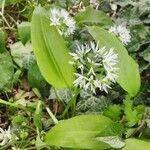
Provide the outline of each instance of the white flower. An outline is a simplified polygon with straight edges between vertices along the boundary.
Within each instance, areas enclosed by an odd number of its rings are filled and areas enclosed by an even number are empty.
[[[117,25],[119,26],[115,25],[111,27],[110,26],[109,32],[117,36],[123,44],[124,45],[128,45],[129,42],[131,42],[131,37],[130,32],[122,23],[121,25]]]
[[[74,33],[75,29],[75,22],[74,20],[69,14],[66,10],[58,8],[52,8],[50,11],[50,26],[56,26],[56,27],[61,35],[64,35],[65,37],[69,36],[69,35]]]
[[[108,92],[107,88],[111,88],[110,85],[111,83],[115,83],[118,77],[117,73],[118,69],[116,66],[116,65],[118,61],[118,55],[114,53],[113,48],[109,49],[111,50],[106,50],[106,48],[105,47],[99,48],[98,43],[97,46],[94,42],[90,42],[90,44],[82,45],[81,46],[77,45],[77,51],[76,49],[75,53],[70,53],[70,54],[73,58],[74,61],[71,63],[77,68],[78,72],[79,73],[75,73],[76,79],[73,84],[75,85],[73,86],[78,86],[81,88],[82,88],[87,91],[87,90],[93,92],[91,93],[95,93],[96,88],[98,88],[103,91]]]
[[[0,146],[3,146],[11,140],[12,136],[11,129],[9,125],[8,130],[2,130],[4,129],[0,128],[0,139],[1,141]]]

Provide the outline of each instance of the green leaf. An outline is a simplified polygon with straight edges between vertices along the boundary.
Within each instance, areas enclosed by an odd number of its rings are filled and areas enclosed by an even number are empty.
[[[0,91],[8,90],[12,87],[12,83],[14,71],[13,63],[10,55],[7,51],[5,52],[0,54]]]
[[[107,31],[99,27],[95,27],[90,27],[88,28],[90,33],[96,41],[97,42],[99,42],[99,44],[101,47],[106,46],[106,48],[111,49],[109,48],[114,48],[114,53],[115,51],[118,55],[118,69],[119,67],[118,75],[119,77],[117,81],[123,89],[127,91],[131,96],[135,96],[139,90],[140,86],[140,76],[138,66],[136,62],[129,56],[127,51],[126,49],[116,37]]]
[[[31,37],[30,38],[31,28],[31,23],[29,22],[23,22],[20,24],[18,24],[18,33],[21,41],[24,45],[29,41]]]
[[[84,11],[78,13],[75,17],[75,19],[78,25],[87,24],[85,25],[90,25],[97,24],[103,26],[111,26],[113,23],[111,19],[109,19],[111,18],[107,16],[103,11],[97,10],[94,9],[89,7],[90,8],[88,8]]]
[[[115,149],[121,148],[125,146],[125,142],[123,142],[121,138],[117,136],[108,136],[104,137],[97,137],[96,139],[102,142],[109,144],[112,148],[117,148]]]
[[[17,3],[22,1],[24,0],[5,0],[5,6]],[[1,0],[0,5],[0,9],[2,6],[2,4],[4,0]]]
[[[32,46],[31,48],[31,43],[26,43],[28,44],[24,45],[20,42],[17,42],[12,45],[10,45],[11,53],[11,54],[13,58],[13,59],[17,65],[21,68],[23,67],[24,68],[28,69],[32,63],[33,63],[35,59],[33,55]]]
[[[127,122],[127,126],[130,127],[131,127],[138,123],[139,120],[138,113],[134,108],[133,110],[133,102],[129,97],[125,97],[127,98],[123,101],[124,103],[124,107],[125,119]]]
[[[45,138],[45,142],[49,145],[67,148],[82,149],[94,149],[92,150],[99,149],[106,149],[111,147],[109,145],[99,141],[96,138],[98,134],[99,134],[107,128],[113,125],[114,125],[112,121],[110,119],[100,115],[80,115],[82,116],[77,116],[67,120],[61,121],[55,126],[47,133]]]
[[[45,9],[41,7],[37,7],[34,12],[32,17],[31,30],[31,36],[33,48],[37,61],[40,70],[43,76],[47,81],[48,83],[52,84],[55,88],[71,87],[74,79],[73,78],[73,73],[74,71],[73,66],[68,63],[71,59],[71,57],[68,52],[65,43],[64,39],[60,35],[55,27],[49,25],[49,20],[48,13]]]
[[[122,109],[120,105],[114,105],[116,104],[112,105],[111,105],[105,109],[107,110],[104,111],[104,115],[110,118],[114,121],[119,121],[120,120],[121,110]]]
[[[5,34],[1,28],[0,29],[0,53],[4,52],[5,50],[6,52],[5,43]]]
[[[33,63],[29,68],[27,76],[28,78],[29,83],[32,88],[37,88],[41,93],[42,94],[46,94],[48,88],[48,84],[45,80],[41,74],[39,69],[37,65],[37,63]]]
[[[40,131],[42,130],[42,123],[41,119],[42,107],[42,101],[38,101],[34,115],[34,124],[36,128]]]
[[[102,95],[100,96],[95,96],[83,90],[81,90],[80,93],[80,98],[78,103],[77,104],[76,108],[79,113],[87,113],[85,114],[89,113],[87,114],[92,113],[101,112],[108,106],[111,101],[109,99]]]
[[[71,98],[72,98],[73,94],[73,92],[72,92],[68,89],[67,88],[61,89],[54,89],[53,86],[50,90],[50,94],[49,99],[54,99],[52,100],[57,99],[58,99],[58,98],[63,101],[63,102],[68,103]]]
[[[124,150],[135,150],[133,149],[138,150],[149,150],[150,148],[150,140],[142,140],[131,138],[130,139],[126,139],[126,141],[125,139],[126,145],[123,149]]]

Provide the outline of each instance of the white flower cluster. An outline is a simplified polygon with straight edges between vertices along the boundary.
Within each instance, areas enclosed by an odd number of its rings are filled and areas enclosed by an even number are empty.
[[[76,53],[70,53],[70,54],[73,58],[74,61],[69,62],[74,65],[77,69],[78,73],[75,73],[76,79],[74,82],[74,86],[78,86],[86,91],[91,91],[92,93],[96,93],[96,88],[98,88],[102,91],[106,91],[104,92],[108,93],[108,88],[112,88],[110,86],[111,83],[115,83],[117,78],[118,78],[117,72],[118,68],[117,69],[116,65],[118,61],[118,56],[114,52],[112,47],[108,52],[105,47],[101,48],[100,49],[97,43],[97,46],[94,42],[90,42],[90,44],[83,45],[79,46],[78,44],[77,48],[79,48],[74,52]]]
[[[56,26],[56,27],[61,35],[64,35],[66,37],[74,33],[76,27],[75,26],[75,22],[74,20],[69,14],[66,10],[58,8],[52,8],[50,11],[50,26]]]
[[[117,36],[123,44],[124,45],[128,45],[129,42],[131,42],[131,37],[130,32],[125,26],[121,24],[122,25],[117,25],[119,26],[115,25],[111,27],[110,26],[109,32]]]
[[[0,146],[3,146],[11,140],[12,136],[11,129],[9,125],[8,130],[2,130],[4,129],[0,128],[0,139],[1,143],[0,141]]]

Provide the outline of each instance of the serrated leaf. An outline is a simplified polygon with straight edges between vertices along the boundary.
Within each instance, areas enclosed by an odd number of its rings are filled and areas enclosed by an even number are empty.
[[[30,41],[31,36],[30,38],[31,30],[31,23],[29,22],[23,22],[17,25],[18,29],[18,33],[21,41],[24,45],[29,41]]]
[[[88,8],[84,11],[83,12],[79,12],[75,17],[75,19],[78,25],[84,25],[82,24],[90,25],[97,24],[103,26],[111,26],[113,23],[111,19],[109,19],[111,18],[107,16],[103,11],[97,10],[94,9],[89,7],[90,8]]]
[[[139,120],[138,114],[136,110],[134,110],[132,104],[133,106],[133,101],[129,98],[127,97],[124,101],[124,108],[125,118],[127,122],[127,126],[131,127],[135,125]]]
[[[110,147],[109,145],[104,143],[97,140],[96,141],[96,136],[106,129],[107,127],[112,126],[113,122],[110,119],[100,115],[80,115],[82,116],[77,116],[67,120],[61,121],[55,126],[46,134],[45,141],[48,145],[50,145],[67,148],[82,149],[91,149],[95,150],[111,148]]]
[[[123,89],[127,91],[131,96],[135,96],[139,90],[140,86],[140,76],[138,66],[136,62],[129,56],[127,51],[126,49],[118,39],[113,35],[107,31],[99,27],[93,26],[94,27],[89,27],[88,29],[90,33],[96,41],[97,42],[99,42],[99,44],[101,47],[106,46],[107,49],[114,48],[114,53],[115,51],[118,55],[118,68],[119,68],[118,72],[118,76],[119,76],[117,81]]]
[[[32,17],[31,30],[31,36],[33,48],[37,61],[40,70],[43,76],[47,81],[49,83],[55,87],[58,88],[71,87],[74,79],[73,78],[73,66],[68,63],[71,59],[71,57],[68,52],[65,43],[64,39],[62,37],[54,26],[50,26],[49,23],[48,11],[41,7],[37,7],[34,12]]]

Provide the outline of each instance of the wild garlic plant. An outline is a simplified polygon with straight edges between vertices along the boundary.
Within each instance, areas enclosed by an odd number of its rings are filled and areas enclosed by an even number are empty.
[[[98,42],[96,45],[95,42],[91,41],[90,44],[81,45],[77,45],[77,48],[75,52],[69,54],[73,57],[73,61],[69,62],[72,64],[76,67],[78,72],[76,74],[75,72],[76,79],[73,84],[76,88],[78,86],[86,91],[89,91],[95,94],[96,94],[96,89],[98,89],[107,93],[108,93],[108,89],[112,88],[110,86],[111,84],[116,82],[116,80],[118,77],[117,73],[118,69],[117,65],[116,67],[118,61],[118,57],[113,48],[108,49],[105,47],[99,48]]]

